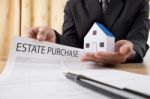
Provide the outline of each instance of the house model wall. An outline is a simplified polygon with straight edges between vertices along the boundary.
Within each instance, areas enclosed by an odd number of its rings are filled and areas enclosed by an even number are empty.
[[[115,42],[115,38],[109,30],[101,24],[100,24],[96,22],[95,22],[92,27],[87,34],[84,39],[84,51],[86,52],[90,52],[94,53],[98,51],[111,52],[115,51],[114,50]]]

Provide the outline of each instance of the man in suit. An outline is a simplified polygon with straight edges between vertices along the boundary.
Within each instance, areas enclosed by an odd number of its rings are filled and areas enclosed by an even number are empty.
[[[80,48],[83,48],[83,41],[85,36],[93,24],[94,22],[98,22],[102,24],[106,27],[112,32],[116,39],[115,48],[115,52],[97,52],[93,54],[94,53],[86,53],[83,55],[81,60],[86,61],[92,61],[105,64],[112,64],[110,65],[118,64],[126,62],[142,62],[148,48],[147,42],[148,36],[148,30],[149,32],[148,26],[149,8],[149,4],[147,0],[69,0],[66,4],[64,11],[65,15],[64,17],[63,30],[63,34],[61,35],[54,30],[48,27],[38,27],[32,28],[27,31],[28,37],[40,40],[41,41],[47,41],[61,44]]]

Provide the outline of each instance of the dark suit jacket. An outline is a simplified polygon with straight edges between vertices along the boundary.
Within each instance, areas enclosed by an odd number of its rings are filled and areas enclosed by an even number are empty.
[[[104,15],[102,12],[102,8],[100,5],[99,0],[69,0],[66,4],[64,12],[65,13],[63,27],[63,35],[58,35],[60,34],[56,33],[57,39],[57,43],[70,46],[81,48],[83,48],[84,38],[87,33],[95,21],[103,24],[104,25],[113,33],[116,38],[116,41],[125,39],[131,41],[134,45],[134,50],[136,51],[137,55],[133,60],[130,61],[135,62],[141,62],[146,53],[148,46],[147,44],[148,34],[149,29],[147,23],[148,23],[149,11],[149,5],[147,0],[111,0],[111,1],[107,10]]]

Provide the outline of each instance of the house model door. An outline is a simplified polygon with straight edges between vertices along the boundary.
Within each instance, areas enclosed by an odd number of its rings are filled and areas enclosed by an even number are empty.
[[[97,52],[97,44],[98,43],[94,42],[92,44],[92,50],[93,52]]]

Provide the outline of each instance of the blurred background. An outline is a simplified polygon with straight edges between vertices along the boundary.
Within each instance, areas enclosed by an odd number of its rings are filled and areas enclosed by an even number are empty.
[[[18,36],[20,35],[22,36],[23,34],[24,36],[23,31],[31,27],[38,26],[49,26],[55,29],[60,33],[61,33],[61,28],[63,21],[63,11],[65,4],[67,0],[0,0],[0,40],[0,58],[1,60],[7,57],[9,50],[11,41],[14,35]]]
[[[4,60],[7,58],[10,47],[11,41],[14,35],[15,36],[21,36],[26,35],[22,32],[29,28],[36,26],[47,26],[51,27],[55,29],[60,33],[61,33],[61,29],[63,21],[63,11],[67,0],[0,0],[0,40],[0,60]],[[150,57],[150,52],[148,52],[145,58]],[[150,46],[150,38],[148,41],[148,42]]]

